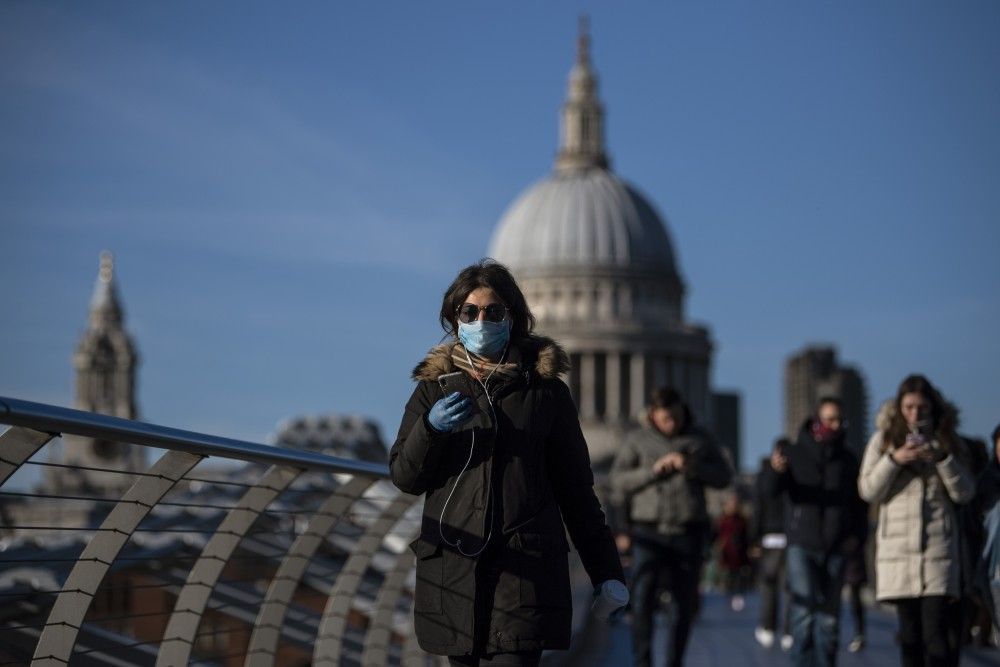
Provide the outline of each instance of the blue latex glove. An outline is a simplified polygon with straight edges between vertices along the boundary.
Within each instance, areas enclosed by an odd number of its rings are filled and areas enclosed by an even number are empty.
[[[435,431],[443,433],[452,431],[455,427],[467,421],[473,415],[473,404],[471,399],[458,392],[454,392],[436,402],[431,408],[426,419]]]

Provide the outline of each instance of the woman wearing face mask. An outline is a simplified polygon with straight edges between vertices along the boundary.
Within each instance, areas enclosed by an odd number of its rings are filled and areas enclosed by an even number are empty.
[[[598,605],[605,612],[627,602],[619,556],[595,492],[588,452],[570,393],[560,377],[569,367],[567,355],[554,341],[531,334],[535,321],[520,290],[507,268],[488,259],[463,269],[444,294],[439,319],[450,339],[432,349],[412,373],[417,385],[405,409],[398,435],[389,455],[393,483],[404,492],[425,495],[420,536],[410,545],[416,557],[415,629],[421,648],[430,653],[449,656],[452,665],[538,665],[542,650],[568,648],[572,608],[567,558],[567,529],[594,586]]]
[[[976,488],[964,442],[956,435],[957,413],[923,375],[910,375],[900,384],[895,400],[884,404],[877,419],[877,429],[866,447],[859,478],[859,494],[869,502],[878,505],[879,515],[876,542],[876,596],[879,601],[894,602],[898,613],[902,666],[955,666],[959,665],[960,605],[962,582],[959,523],[955,506],[970,501]]]

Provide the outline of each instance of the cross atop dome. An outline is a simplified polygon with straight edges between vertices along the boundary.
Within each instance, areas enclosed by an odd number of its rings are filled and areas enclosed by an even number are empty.
[[[589,65],[589,44],[590,40],[589,29],[589,18],[585,15],[581,15],[578,20],[577,57],[577,65]]]
[[[595,168],[608,168],[609,162],[604,150],[603,137],[603,108],[597,93],[597,78],[590,63],[590,46],[589,21],[586,16],[581,16],[579,22],[576,61],[570,73],[567,97],[561,112],[561,143],[554,167],[558,173],[580,169]]]

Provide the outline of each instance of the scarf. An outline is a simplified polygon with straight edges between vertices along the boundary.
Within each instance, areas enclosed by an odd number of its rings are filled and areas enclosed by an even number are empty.
[[[516,378],[519,374],[519,364],[512,362],[495,363],[483,357],[467,352],[461,343],[456,343],[452,349],[451,358],[455,367],[469,374],[481,382],[485,382],[487,378],[506,381]],[[472,365],[468,362],[472,359]]]
[[[839,429],[835,429],[822,424],[818,417],[815,417],[812,422],[811,429],[811,433],[815,441],[820,442],[826,442],[830,440],[838,433]]]

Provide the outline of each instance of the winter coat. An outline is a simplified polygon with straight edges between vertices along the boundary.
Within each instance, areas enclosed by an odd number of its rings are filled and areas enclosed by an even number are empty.
[[[842,552],[850,537],[863,542],[868,528],[863,505],[860,500],[856,485],[858,466],[856,458],[844,445],[845,432],[841,430],[829,441],[817,442],[811,434],[812,419],[804,423],[795,442],[784,451],[789,465],[785,471],[762,481],[771,497],[785,497],[785,532],[788,544],[819,552]]]
[[[775,472],[771,466],[769,458],[763,459],[754,484],[754,505],[748,532],[749,539],[751,543],[759,546],[765,535],[772,534],[784,534],[784,497],[774,497],[767,491],[776,484]]]
[[[876,598],[882,600],[945,595],[958,598],[962,589],[961,570],[961,536],[956,505],[968,502],[973,495],[976,485],[967,465],[964,449],[954,452],[938,463],[915,462],[904,466],[896,464],[887,452],[882,452],[883,434],[895,410],[895,402],[889,402],[881,409],[877,422],[880,426],[868,442],[863,459],[858,484],[861,497],[878,506],[878,524],[876,532]]]
[[[719,563],[725,569],[731,571],[737,571],[749,564],[747,530],[747,521],[740,513],[735,514],[724,514],[720,519],[717,526],[717,542],[719,554]]]
[[[977,554],[978,560],[974,574],[976,588],[979,595],[985,602],[985,606],[989,609],[994,625],[1000,628],[1000,619],[997,615],[997,611],[1000,607],[1000,600],[996,597],[1000,592],[1000,535],[1000,464],[994,456],[978,480],[976,497],[974,501],[976,513],[982,522],[982,540]]]
[[[981,549],[982,564],[985,569],[986,578],[991,586],[1000,586],[1000,463],[994,458],[978,480],[976,498],[977,513],[982,519],[984,528]]]
[[[425,495],[420,536],[409,545],[417,558],[414,600],[415,631],[420,645],[428,653],[450,655],[568,648],[572,613],[566,529],[593,584],[624,577],[614,542],[594,490],[588,450],[568,388],[558,377],[570,367],[566,353],[551,340],[534,336],[511,343],[506,361],[519,364],[519,375],[488,385],[496,417],[480,384],[471,380],[477,411],[472,419],[449,433],[437,433],[427,422],[428,409],[443,396],[436,378],[456,370],[450,357],[454,342],[436,346],[412,373],[417,385],[407,405],[395,443],[389,452],[392,481],[402,492]],[[482,581],[484,569],[500,573],[491,603],[477,598],[477,580]],[[481,559],[466,557],[442,540],[441,532],[451,544],[461,538],[464,552],[475,553],[489,534],[488,549]],[[490,488],[497,503],[491,531],[488,497]],[[470,462],[470,447],[474,433],[475,443]]]
[[[705,499],[705,487],[724,488],[732,481],[732,469],[707,431],[693,425],[672,437],[665,436],[648,422],[644,427],[631,433],[614,458],[609,478],[613,492],[625,505],[631,524],[654,524],[658,533],[665,535],[682,534],[693,528],[706,528],[709,522]],[[672,472],[666,476],[658,476],[652,471],[655,461],[669,452],[681,452],[687,457],[684,472]]]

